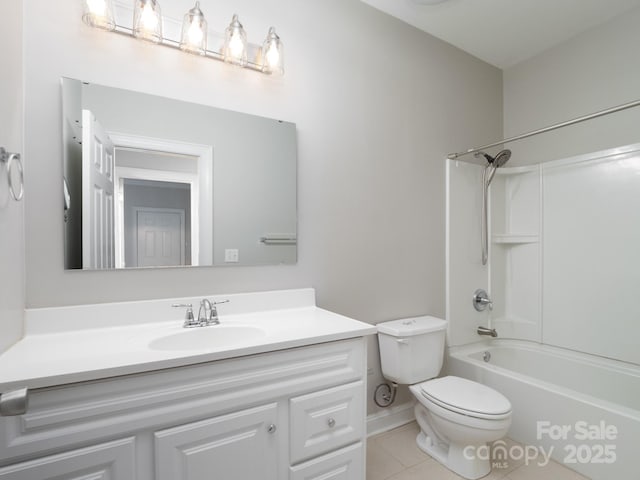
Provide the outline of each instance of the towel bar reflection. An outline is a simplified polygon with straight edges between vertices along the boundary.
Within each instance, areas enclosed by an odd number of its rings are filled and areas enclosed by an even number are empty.
[[[22,200],[24,192],[24,177],[23,166],[19,154],[6,151],[4,147],[0,147],[0,163],[6,164],[6,171],[7,173],[9,190],[12,197],[16,202]],[[19,187],[16,193],[16,186],[14,183],[14,176],[13,171],[14,165],[17,171]]]
[[[297,245],[297,238],[294,236],[278,236],[274,235],[272,236],[264,236],[260,238],[260,242],[266,245]]]

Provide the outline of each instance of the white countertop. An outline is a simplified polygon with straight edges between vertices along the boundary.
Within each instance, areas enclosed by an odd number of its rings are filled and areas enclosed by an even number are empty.
[[[220,328],[216,326],[183,329],[181,319],[183,312],[172,311],[170,320],[162,319],[152,322],[127,324],[127,312],[138,314],[140,309],[146,310],[160,303],[163,308],[179,299],[77,307],[66,309],[51,309],[27,317],[27,333],[24,338],[0,356],[0,393],[20,388],[39,388],[195,364],[375,334],[375,326],[315,307],[315,295],[311,289],[289,291],[298,301],[284,302],[288,308],[276,309],[270,308],[253,311],[247,305],[265,305],[266,294],[262,292],[258,302],[248,294],[226,296],[237,303],[244,303],[244,307],[234,306],[236,313],[224,314],[223,305],[218,309],[222,327],[249,326],[260,328],[262,336],[258,338],[238,339],[233,344],[209,348],[178,350],[160,350],[150,347],[150,342],[174,334],[199,336],[204,330]],[[109,326],[104,314],[105,309],[118,316],[114,326]],[[84,317],[83,328],[75,328]],[[93,325],[89,317],[96,317]],[[284,292],[273,292],[281,297]]]

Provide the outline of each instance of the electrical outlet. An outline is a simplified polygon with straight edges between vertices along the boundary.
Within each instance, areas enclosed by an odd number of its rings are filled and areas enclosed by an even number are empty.
[[[239,261],[239,250],[237,249],[225,249],[225,262],[228,263],[238,263]]]

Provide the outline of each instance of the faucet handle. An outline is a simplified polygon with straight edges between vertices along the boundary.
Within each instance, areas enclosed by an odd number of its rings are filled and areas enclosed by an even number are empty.
[[[213,302],[205,298],[206,299],[201,300],[200,307],[198,314],[198,321],[200,326],[204,326],[217,325],[220,323],[218,318],[217,305],[230,302],[228,299],[220,301]],[[207,317],[207,315],[207,309],[209,313]]]
[[[217,318],[217,310],[216,306],[220,304],[228,303],[231,301],[227,299],[224,300],[211,302],[207,300],[210,306],[210,315],[209,319],[212,320],[216,318]]]
[[[194,317],[193,308],[192,304],[172,304],[171,306],[174,308],[187,308],[187,309],[185,313],[185,321],[184,325],[185,327],[193,325],[195,322]]]
[[[189,309],[186,311],[192,310],[193,305],[191,304],[172,304],[171,307],[176,308],[185,308]]]
[[[485,310],[487,307],[491,310],[493,310],[493,303],[486,291],[482,289],[479,289],[474,292],[473,299],[473,305],[476,310],[480,312]]]

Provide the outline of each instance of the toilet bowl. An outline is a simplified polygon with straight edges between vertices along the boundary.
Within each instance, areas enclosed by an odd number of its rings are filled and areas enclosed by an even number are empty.
[[[497,440],[505,436],[511,424],[511,406],[508,400],[498,392],[481,384],[458,377],[446,376],[408,387],[418,401],[414,409],[416,418],[421,430],[417,440],[419,448],[459,475],[469,479],[478,479],[490,473],[491,463],[488,454],[487,443]]]
[[[502,394],[480,383],[454,376],[435,378],[440,372],[444,356],[446,321],[425,316],[377,324],[383,376],[394,382],[407,385],[417,401],[414,411],[417,422],[421,430],[416,439],[418,447],[448,468],[464,478],[476,480],[490,473],[491,465],[487,444],[505,436],[511,424],[511,404]]]

